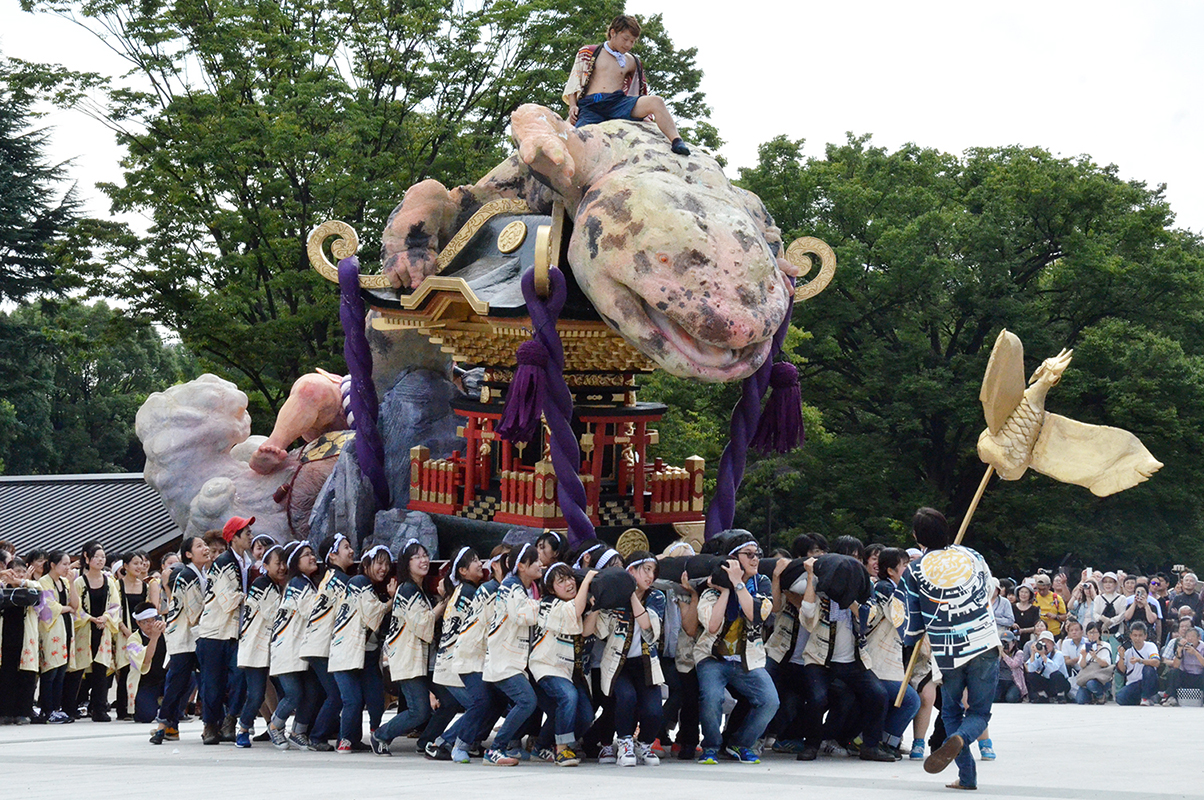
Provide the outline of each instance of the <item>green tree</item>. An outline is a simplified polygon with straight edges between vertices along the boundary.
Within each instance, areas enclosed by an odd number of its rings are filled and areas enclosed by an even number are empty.
[[[328,0],[201,2],[105,0],[24,0],[25,8],[50,11],[79,20],[132,64],[131,80],[111,82],[97,75],[65,75],[43,68],[66,101],[78,98],[91,87],[104,88],[108,104],[101,114],[126,150],[124,183],[105,186],[115,211],[143,213],[153,222],[146,237],[110,248],[106,271],[92,279],[93,291],[122,299],[174,331],[209,368],[241,384],[252,396],[252,417],[263,430],[298,376],[319,366],[342,369],[336,290],[309,268],[304,244],[312,227],[326,219],[343,219],[364,234],[361,256],[371,270],[387,214],[410,185],[432,176],[449,185],[473,182],[504,157],[509,114],[522,102],[539,102],[555,107],[577,47],[603,33],[615,9],[602,2],[488,0],[472,4],[415,0],[401,2]],[[652,17],[645,45],[656,60],[654,76],[685,121],[706,116],[693,51],[675,49],[659,17]]]
[[[840,266],[829,290],[796,310],[795,324],[813,335],[792,349],[802,364],[803,401],[820,409],[830,439],[809,443],[815,469],[804,470],[787,513],[804,527],[896,543],[905,542],[911,513],[919,505],[943,506],[954,520],[965,511],[984,469],[974,449],[984,422],[977,395],[991,346],[1004,326],[1023,339],[1029,369],[1064,347],[1076,347],[1075,361],[1048,400],[1049,409],[1086,422],[1110,424],[1134,431],[1166,466],[1152,480],[1105,499],[1032,473],[1013,484],[992,484],[977,512],[968,540],[1006,569],[1030,568],[1039,559],[1052,567],[1067,553],[1093,562],[1146,568],[1176,558],[1200,558],[1204,519],[1193,489],[1202,477],[1197,459],[1204,412],[1199,400],[1204,352],[1200,321],[1204,249],[1196,236],[1176,228],[1161,188],[1119,179],[1115,166],[1099,166],[1086,157],[1060,159],[1039,148],[972,149],[961,157],[909,144],[892,153],[852,135],[844,144],[829,145],[823,158],[805,159],[799,142],[778,138],[762,146],[758,166],[741,172],[742,184],[764,198],[789,240],[801,234],[820,236],[835,248]],[[745,491],[756,497],[761,471],[751,467]]]
[[[66,177],[64,165],[48,163],[46,153],[48,131],[31,127],[38,116],[33,109],[34,97],[10,83],[11,66],[0,59],[0,302],[21,301],[33,295],[50,292],[54,288],[55,264],[50,252],[61,240],[74,221],[79,207],[74,188],[61,188]]]
[[[194,361],[177,345],[166,345],[151,325],[118,312],[102,302],[89,305],[76,301],[41,301],[0,316],[0,372],[7,377],[0,387],[0,422],[12,421],[0,439],[0,460],[8,474],[141,472],[145,456],[133,429],[136,412],[149,394],[200,374]]]

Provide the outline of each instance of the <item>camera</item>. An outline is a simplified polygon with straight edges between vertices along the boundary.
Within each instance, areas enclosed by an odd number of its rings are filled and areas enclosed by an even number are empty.
[[[37,605],[40,598],[40,590],[26,587],[0,589],[0,609],[11,608],[23,608]]]
[[[1181,564],[1175,564],[1172,568],[1172,572],[1178,573],[1182,573],[1187,571],[1185,565]]]

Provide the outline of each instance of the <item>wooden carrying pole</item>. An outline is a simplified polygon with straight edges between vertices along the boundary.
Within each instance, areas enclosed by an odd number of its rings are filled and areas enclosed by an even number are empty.
[[[953,544],[958,546],[963,540],[970,521],[994,472],[994,465],[988,465],[980,484],[963,519]],[[912,675],[916,667],[918,656],[924,642],[927,638],[926,634],[915,645],[899,690],[894,703],[895,707],[900,707]]]

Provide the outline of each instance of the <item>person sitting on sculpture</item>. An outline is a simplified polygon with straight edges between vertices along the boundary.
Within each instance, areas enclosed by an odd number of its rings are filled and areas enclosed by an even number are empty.
[[[288,458],[288,447],[299,438],[309,443],[328,432],[348,429],[349,425],[344,408],[343,377],[319,369],[315,372],[301,376],[292,386],[289,396],[278,413],[275,425],[267,441],[261,444],[249,462],[250,467],[259,474],[268,475],[280,469]]]
[[[690,154],[663,99],[649,94],[642,63],[631,51],[642,32],[639,22],[633,16],[621,15],[614,19],[608,29],[606,43],[582,47],[578,52],[562,97],[569,108],[568,122],[578,127],[614,119],[643,119],[651,115],[659,128],[671,142],[671,148],[674,153],[685,156]]]

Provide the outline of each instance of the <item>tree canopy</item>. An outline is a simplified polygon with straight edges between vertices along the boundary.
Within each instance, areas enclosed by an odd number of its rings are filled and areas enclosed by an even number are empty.
[[[802,453],[759,461],[749,468],[739,519],[755,530],[771,507],[793,532],[810,530],[904,543],[915,507],[937,505],[955,518],[965,511],[984,470],[974,448],[985,423],[977,393],[998,330],[1007,327],[1023,340],[1029,371],[1064,347],[1075,348],[1074,361],[1047,400],[1047,409],[1082,421],[1131,429],[1166,466],[1147,483],[1105,499],[1030,472],[1016,483],[992,483],[973,521],[968,541],[1010,568],[1064,555],[1102,564],[1133,557],[1141,567],[1173,557],[1203,557],[1204,516],[1194,488],[1202,477],[1194,451],[1204,428],[1203,247],[1195,235],[1177,229],[1161,188],[1119,179],[1116,168],[1025,147],[974,149],[958,156],[909,144],[891,153],[864,136],[850,136],[845,143],[829,145],[823,158],[803,158],[802,142],[779,138],[760,147],[758,166],[740,171],[742,184],[763,197],[789,241],[800,235],[817,235],[835,248],[840,266],[828,291],[797,309],[793,324],[807,333],[790,348],[801,369],[803,401],[822,413],[822,429]]]
[[[117,212],[141,212],[153,220],[148,234],[113,251],[105,273],[92,276],[96,291],[129,302],[178,334],[208,367],[249,391],[256,428],[266,427],[296,378],[318,366],[337,371],[343,369],[336,291],[309,268],[304,244],[312,227],[331,218],[351,223],[364,237],[360,256],[370,270],[388,213],[412,184],[432,176],[450,186],[474,182],[506,156],[509,115],[521,103],[538,102],[559,109],[561,90],[578,47],[603,37],[615,7],[603,2],[489,0],[470,4],[432,0],[347,2],[340,0],[211,3],[108,0],[25,0],[25,7],[74,16],[131,63],[129,80],[110,80],[98,75],[57,75],[62,94],[101,88],[108,102],[101,114],[126,149],[124,182],[103,187]],[[713,138],[692,49],[676,49],[658,15],[647,19],[640,46],[648,57],[650,79],[684,120],[705,123],[700,132]]]

